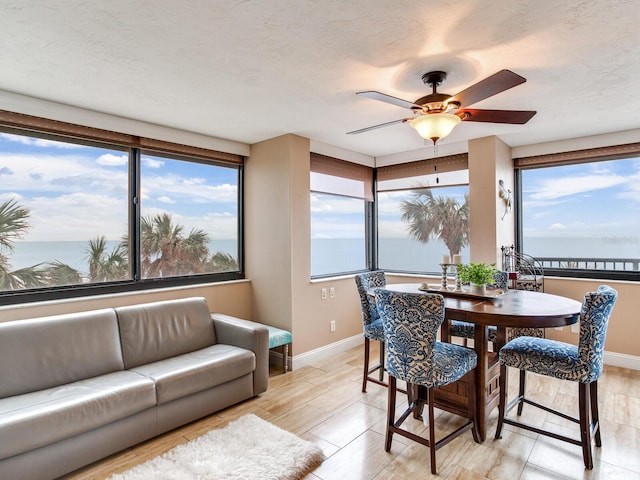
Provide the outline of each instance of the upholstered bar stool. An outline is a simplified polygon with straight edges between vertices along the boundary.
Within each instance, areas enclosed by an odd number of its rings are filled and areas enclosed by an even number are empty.
[[[394,432],[429,447],[430,453],[431,473],[436,474],[436,451],[466,431],[471,430],[475,441],[479,443],[479,436],[475,419],[475,409],[471,407],[468,421],[452,432],[437,441],[435,437],[434,389],[455,382],[474,369],[477,364],[477,355],[472,349],[436,340],[437,333],[444,319],[444,297],[438,294],[402,293],[379,289],[375,295],[375,301],[383,325],[385,342],[387,347],[386,362],[389,380],[385,450],[390,451]],[[421,414],[426,402],[428,409],[429,439],[419,436],[400,427],[412,412],[414,417]],[[408,395],[409,406],[396,420],[395,416],[396,406],[397,380],[407,381],[407,392],[415,391],[413,395]],[[426,399],[415,394],[419,385],[426,388]],[[469,405],[475,405],[475,391],[472,387],[469,392]]]
[[[500,371],[500,386],[499,415],[495,438],[499,440],[504,423],[577,445],[582,447],[584,464],[587,469],[593,469],[593,461],[591,443],[594,435],[596,446],[601,447],[601,438],[598,409],[597,388],[597,381],[602,372],[604,347],[609,318],[617,297],[617,292],[609,286],[600,286],[597,291],[586,293],[580,315],[580,332],[578,346],[558,341],[526,336],[521,336],[510,341],[499,351]],[[578,419],[533,401],[525,397],[526,371],[578,383]],[[525,403],[579,424],[580,439],[576,439],[519,422],[505,416],[514,406],[518,406],[517,412],[519,416]],[[520,372],[519,395],[507,405],[506,379],[508,367],[518,368]]]
[[[379,317],[374,300],[368,292],[372,288],[386,286],[386,277],[384,271],[374,271],[355,275],[355,281],[360,299],[363,325],[364,347],[364,366],[362,386],[362,392],[366,392],[367,382],[372,382],[387,387],[387,383],[383,381],[384,375],[384,358],[385,350],[384,337],[382,323]],[[370,358],[370,341],[372,340],[380,342],[380,350],[379,363],[369,368]],[[377,371],[378,373],[377,378],[370,375]]]

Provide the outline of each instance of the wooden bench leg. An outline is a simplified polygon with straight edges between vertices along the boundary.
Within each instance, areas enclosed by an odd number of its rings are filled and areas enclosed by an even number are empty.
[[[287,373],[288,369],[288,356],[289,344],[284,344],[283,347],[283,373]]]

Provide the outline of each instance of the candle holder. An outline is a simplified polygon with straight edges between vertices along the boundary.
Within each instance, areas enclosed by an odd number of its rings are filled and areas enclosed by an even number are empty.
[[[447,271],[449,267],[451,264],[447,263],[443,263],[441,264],[440,265],[442,270],[441,285],[441,290],[446,291],[447,289]]]
[[[456,267],[455,278],[455,291],[458,292],[463,291],[463,290],[459,273],[458,268],[459,268],[459,264],[456,264],[455,267]]]

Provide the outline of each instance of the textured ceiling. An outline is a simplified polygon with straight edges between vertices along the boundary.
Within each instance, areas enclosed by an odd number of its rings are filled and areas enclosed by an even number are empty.
[[[527,78],[527,83],[473,105],[477,108],[538,110],[538,114],[525,126],[463,122],[442,144],[450,144],[494,134],[513,146],[640,128],[640,2],[636,0],[523,1],[373,0],[208,1],[136,0],[30,2],[7,0],[0,3],[0,89],[10,92],[250,144],[288,133],[374,156],[378,156],[424,148],[425,142],[405,123],[353,136],[345,132],[406,117],[409,110],[354,95],[359,90],[378,90],[410,101],[429,93],[419,77],[429,70],[444,70],[450,75],[440,91],[453,94],[506,67]]]

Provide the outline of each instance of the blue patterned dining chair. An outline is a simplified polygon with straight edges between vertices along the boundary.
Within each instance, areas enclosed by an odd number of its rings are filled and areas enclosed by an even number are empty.
[[[362,385],[362,392],[366,392],[367,382],[369,381],[387,387],[387,383],[383,381],[384,375],[384,362],[385,348],[382,324],[377,311],[374,299],[368,291],[376,287],[382,287],[386,286],[386,277],[384,271],[374,271],[355,275],[355,281],[360,299],[363,325],[364,347],[364,369]],[[379,363],[371,367],[369,366],[370,360],[370,341],[372,340],[380,342],[380,358]],[[370,376],[377,371],[378,377]]]
[[[458,381],[467,374],[473,378],[478,356],[472,349],[436,340],[437,333],[444,319],[444,299],[442,295],[431,293],[403,293],[380,289],[375,292],[375,301],[383,325],[385,342],[387,347],[386,361],[389,380],[385,450],[390,452],[393,434],[396,433],[429,447],[430,453],[431,472],[436,475],[436,450],[468,430],[472,430],[474,440],[479,443],[479,436],[475,419],[475,388],[469,388],[469,404],[468,421],[439,440],[435,440],[434,389]],[[414,417],[419,417],[426,403],[428,410],[429,439],[419,436],[400,427],[412,412]],[[408,397],[409,405],[405,412],[396,420],[396,406],[397,380],[405,381],[407,385],[407,392],[414,392]],[[417,394],[419,386],[426,389],[426,397]]]
[[[588,292],[585,296],[579,318],[580,326],[579,342],[578,346],[558,341],[526,336],[516,338],[508,342],[499,352],[500,370],[500,390],[498,422],[495,437],[499,440],[504,423],[577,445],[582,447],[584,465],[588,469],[593,469],[593,461],[591,443],[594,435],[596,446],[601,447],[601,438],[598,409],[597,388],[597,381],[602,372],[604,348],[609,318],[618,294],[612,287],[603,285],[595,292]],[[525,397],[525,387],[526,371],[578,383],[578,419],[535,402]],[[506,417],[507,413],[517,404],[517,415],[521,415],[525,403],[579,424],[580,440],[541,429]],[[519,395],[507,405],[506,385],[507,367],[520,369]]]
[[[474,324],[458,320],[450,320],[449,331],[451,337],[463,338],[463,345],[466,346],[469,339],[474,339],[475,329]],[[494,276],[494,281],[493,286],[506,292],[508,288],[509,279],[508,278],[508,272],[498,271]],[[488,329],[488,341],[493,343],[494,345],[497,340],[497,328],[491,325]]]

